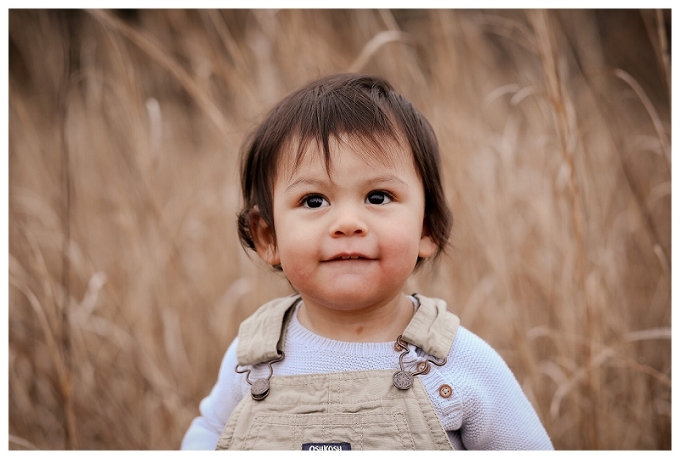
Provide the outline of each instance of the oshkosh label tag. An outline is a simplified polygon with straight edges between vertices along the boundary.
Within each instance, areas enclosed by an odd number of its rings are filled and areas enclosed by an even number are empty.
[[[306,443],[302,444],[302,450],[317,451],[334,451],[351,450],[351,445],[347,442],[340,442],[338,443]]]

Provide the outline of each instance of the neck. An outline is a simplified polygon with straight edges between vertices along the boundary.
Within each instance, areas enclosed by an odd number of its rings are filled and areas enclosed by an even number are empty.
[[[298,319],[305,328],[321,336],[339,341],[354,342],[386,342],[395,341],[404,330],[413,316],[414,310],[412,301],[405,294],[399,294],[386,303],[353,310],[342,310],[332,309],[307,300],[303,296],[303,301],[298,311]]]

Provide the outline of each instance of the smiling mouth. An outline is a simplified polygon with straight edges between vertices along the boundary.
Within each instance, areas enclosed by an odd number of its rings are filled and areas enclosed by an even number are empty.
[[[374,259],[360,255],[338,255],[326,260],[323,260],[327,262],[330,261],[340,261],[349,260],[370,261],[374,261]]]

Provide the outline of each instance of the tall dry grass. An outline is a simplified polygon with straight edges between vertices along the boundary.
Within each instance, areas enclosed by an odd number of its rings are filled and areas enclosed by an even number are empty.
[[[406,289],[444,298],[465,326],[488,341],[506,358],[558,449],[667,449],[671,446],[670,255],[670,11],[586,11],[294,11],[69,11],[9,10],[9,449],[175,449],[214,381],[220,361],[240,322],[266,300],[288,292],[286,281],[239,248],[234,217],[239,207],[238,150],[244,136],[277,100],[306,81],[325,74],[350,70],[384,75],[422,111],[433,125],[442,146],[447,194],[455,216],[452,249],[443,260],[410,280]]]

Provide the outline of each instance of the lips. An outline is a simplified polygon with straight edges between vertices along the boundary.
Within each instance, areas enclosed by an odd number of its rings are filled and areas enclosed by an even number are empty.
[[[354,260],[358,260],[373,261],[374,259],[364,254],[358,253],[339,253],[328,258],[322,261],[335,261]]]

